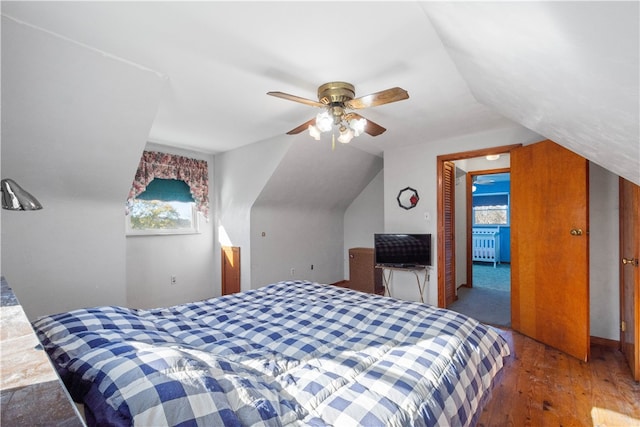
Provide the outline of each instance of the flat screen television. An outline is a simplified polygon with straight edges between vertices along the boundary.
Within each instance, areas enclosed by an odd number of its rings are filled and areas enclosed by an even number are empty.
[[[401,268],[407,268],[431,265],[431,234],[417,234],[382,233],[378,234],[374,234],[374,242],[375,264],[377,265]]]

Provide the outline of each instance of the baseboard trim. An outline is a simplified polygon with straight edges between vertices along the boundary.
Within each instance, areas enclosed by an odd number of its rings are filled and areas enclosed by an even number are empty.
[[[597,345],[605,347],[618,349],[620,347],[620,343],[618,340],[614,340],[598,337],[592,336],[591,335],[590,340],[591,345]]]

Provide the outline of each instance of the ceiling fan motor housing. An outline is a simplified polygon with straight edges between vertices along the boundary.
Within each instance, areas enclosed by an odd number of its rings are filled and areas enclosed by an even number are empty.
[[[352,84],[344,82],[330,82],[322,85],[318,88],[318,98],[320,102],[329,106],[329,113],[332,115],[334,124],[338,125],[342,120],[345,113],[345,107],[344,103],[355,98],[355,89]]]
[[[355,98],[355,89],[352,84],[344,82],[330,82],[322,85],[318,88],[318,98],[321,103],[328,105],[337,103],[344,107],[344,103]]]

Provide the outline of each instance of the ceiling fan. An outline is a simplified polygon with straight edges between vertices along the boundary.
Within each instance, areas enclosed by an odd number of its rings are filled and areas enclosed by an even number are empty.
[[[387,130],[383,127],[350,110],[358,110],[404,100],[409,98],[408,92],[402,88],[396,87],[357,98],[355,98],[355,89],[352,84],[344,82],[329,82],[320,86],[317,91],[318,101],[313,100],[277,91],[267,92],[268,95],[324,109],[316,117],[287,132],[288,135],[294,135],[308,129],[311,136],[319,141],[321,132],[330,131],[335,125],[340,133],[338,140],[343,143],[348,143],[353,138],[364,132],[372,136],[378,136]]]
[[[486,176],[482,176],[482,177],[475,176],[473,180],[473,184],[482,185],[492,185],[496,183],[496,181],[494,179],[486,178]]]

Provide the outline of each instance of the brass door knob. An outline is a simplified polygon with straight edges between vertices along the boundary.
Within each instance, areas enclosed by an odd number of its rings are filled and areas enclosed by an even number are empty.
[[[570,230],[570,234],[574,236],[579,236],[583,235],[583,233],[582,229],[577,229],[575,228]]]

